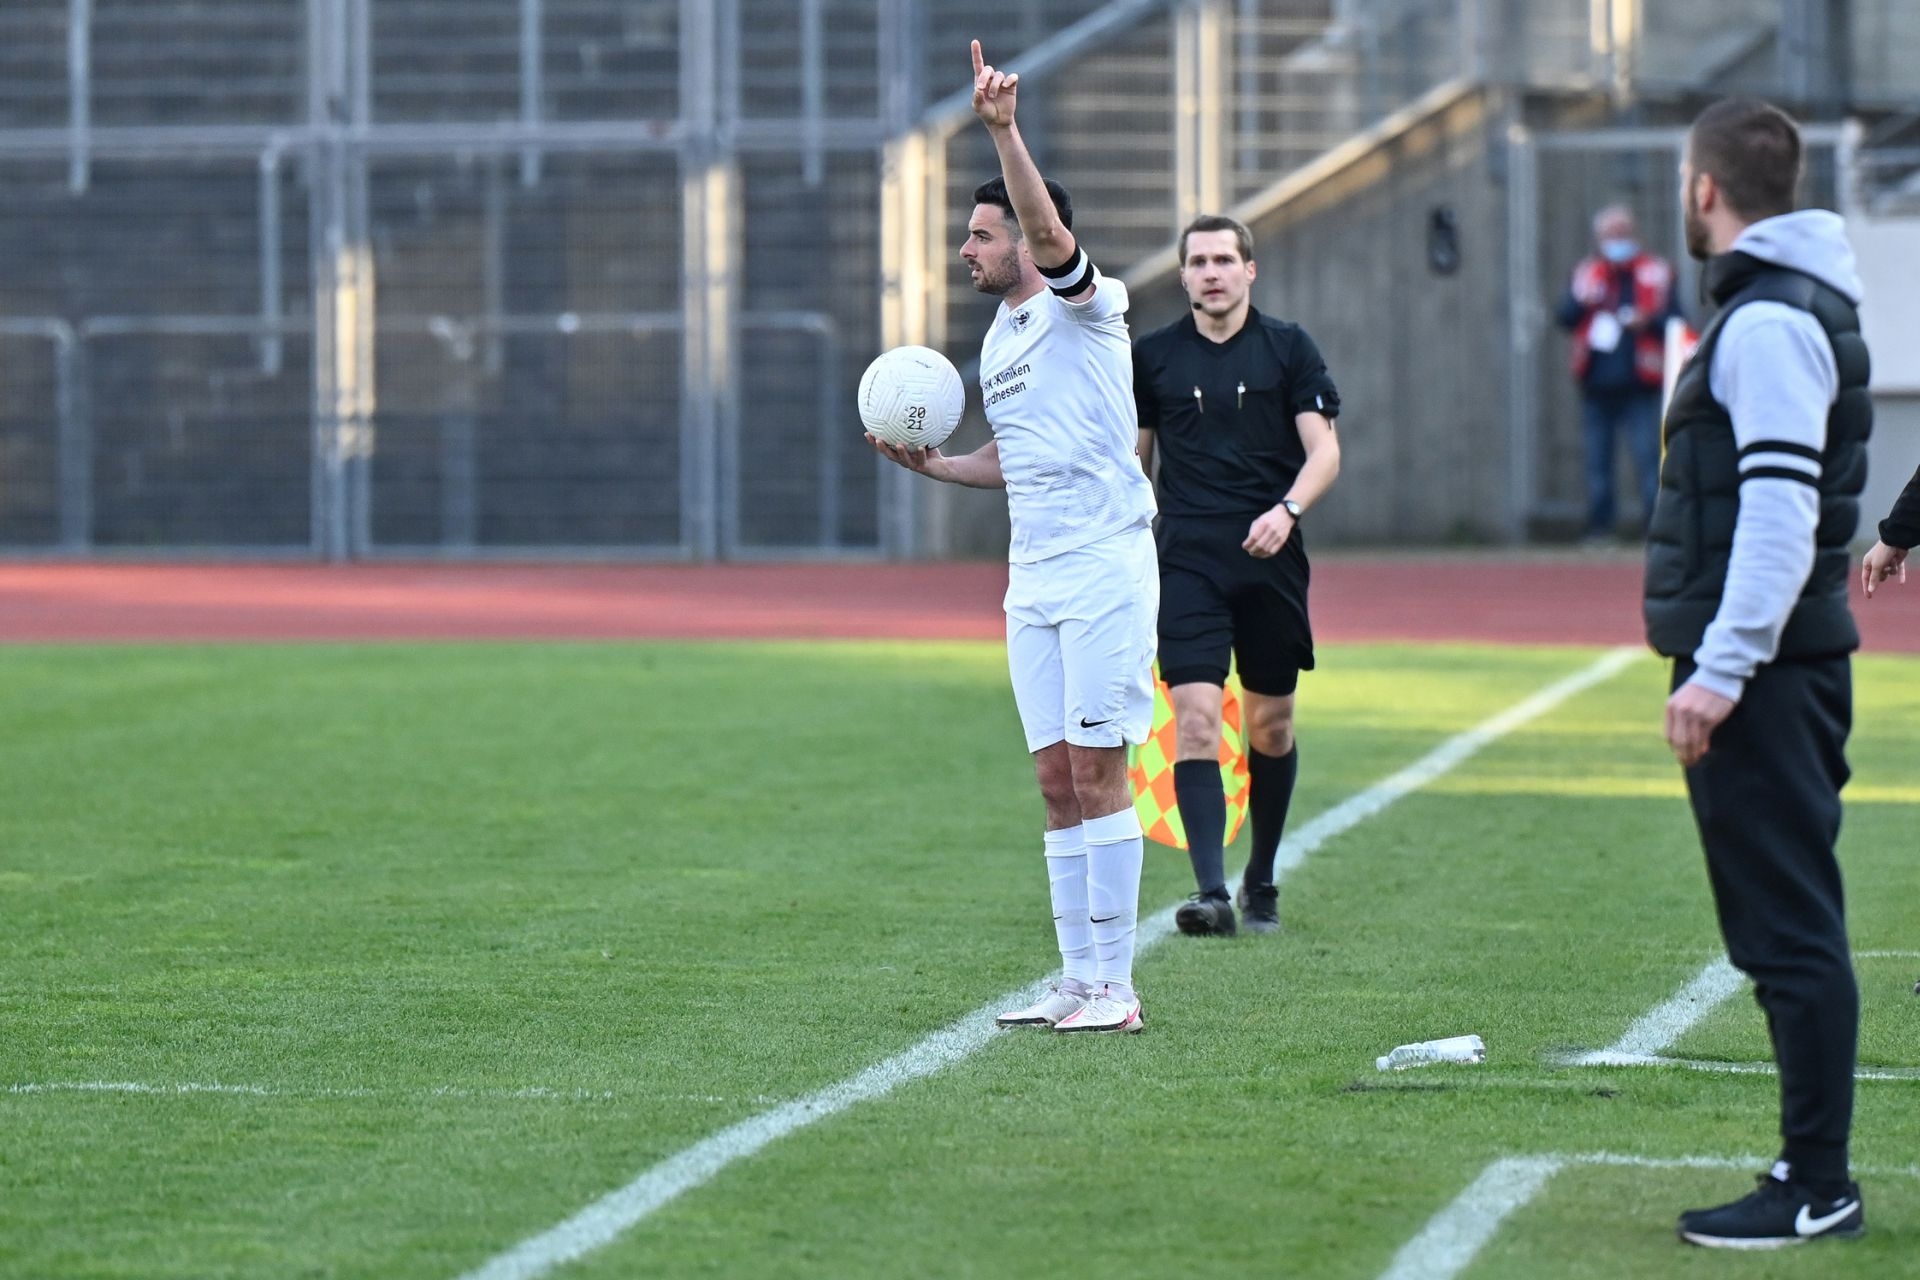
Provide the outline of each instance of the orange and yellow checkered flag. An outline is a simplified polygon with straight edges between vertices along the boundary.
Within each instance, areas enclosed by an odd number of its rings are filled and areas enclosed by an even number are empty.
[[[1180,850],[1188,848],[1183,824],[1176,804],[1173,764],[1176,756],[1176,731],[1169,691],[1155,665],[1155,699],[1152,730],[1146,742],[1129,750],[1129,776],[1135,798],[1135,807],[1147,838]],[[1220,767],[1227,808],[1227,826],[1223,843],[1231,845],[1247,813],[1250,783],[1238,677],[1230,676],[1223,691]]]

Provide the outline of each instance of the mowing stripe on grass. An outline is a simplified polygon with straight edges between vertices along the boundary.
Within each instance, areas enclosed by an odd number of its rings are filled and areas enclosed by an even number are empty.
[[[1418,761],[1316,817],[1295,835],[1284,840],[1276,859],[1276,876],[1293,868],[1324,841],[1372,817],[1406,795],[1433,782],[1494,741],[1556,707],[1565,700],[1612,677],[1645,652],[1635,648],[1620,648],[1609,652],[1586,669],[1547,686],[1485,722],[1446,741]]]
[[[993,1020],[998,1011],[1037,1001],[1050,977],[993,1000],[896,1055],[842,1081],[724,1129],[662,1161],[568,1219],[466,1273],[464,1280],[531,1280],[609,1244],[668,1203],[782,1137],[964,1059],[991,1042],[997,1031]],[[1492,742],[1625,669],[1643,653],[1638,647],[1612,650],[1582,670],[1553,683],[1479,725],[1443,742],[1421,759],[1313,819],[1284,841],[1276,860],[1276,882],[1319,847],[1453,769]],[[1141,954],[1174,931],[1172,906],[1141,921],[1136,950]]]
[[[1379,1280],[1453,1280],[1494,1236],[1507,1218],[1534,1198],[1554,1175],[1569,1165],[1610,1166],[1655,1169],[1720,1169],[1749,1170],[1769,1166],[1773,1157],[1728,1157],[1698,1156],[1667,1158],[1602,1153],[1552,1154],[1499,1159],[1488,1165],[1470,1185],[1436,1215],[1397,1254]],[[1858,1176],[1920,1176],[1920,1168],[1899,1167],[1857,1169]]]

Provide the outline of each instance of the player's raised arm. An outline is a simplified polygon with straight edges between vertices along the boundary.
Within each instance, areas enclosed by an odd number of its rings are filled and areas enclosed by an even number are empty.
[[[1017,220],[1036,266],[1045,273],[1073,262],[1077,252],[1076,241],[1057,213],[1038,169],[1019,134],[1015,121],[1018,75],[1002,73],[985,64],[979,40],[970,44],[974,74],[973,109],[988,129],[997,151]],[[1075,293],[1069,300],[1078,301],[1091,292],[1091,278],[1086,290]]]

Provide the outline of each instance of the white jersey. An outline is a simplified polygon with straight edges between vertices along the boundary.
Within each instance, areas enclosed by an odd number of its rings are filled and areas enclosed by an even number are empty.
[[[1152,488],[1137,458],[1137,411],[1133,393],[1130,337],[1125,318],[1129,298],[1122,282],[1097,275],[1095,292],[1084,303],[1069,303],[1046,288],[1017,307],[1002,305],[983,342],[980,369],[985,412],[999,447],[1000,468],[1006,483],[1011,527],[1009,558],[1013,563],[1031,563],[1088,545],[1122,530],[1150,525],[1156,511]]]

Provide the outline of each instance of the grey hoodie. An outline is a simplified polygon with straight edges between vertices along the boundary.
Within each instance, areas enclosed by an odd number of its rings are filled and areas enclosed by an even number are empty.
[[[1806,474],[1811,484],[1766,476],[1743,482],[1726,583],[1719,609],[1693,656],[1698,668],[1690,681],[1737,701],[1756,668],[1774,658],[1784,626],[1814,562],[1821,463],[1797,454],[1763,449],[1740,457],[1739,469],[1785,468]],[[1709,375],[1710,393],[1731,415],[1737,447],[1780,442],[1825,451],[1828,414],[1838,393],[1838,370],[1825,332],[1810,313],[1770,300],[1743,305],[1730,316],[1721,331]],[[1815,277],[1858,304],[1864,293],[1841,216],[1824,210],[1806,210],[1752,223],[1734,242],[1732,250]]]

